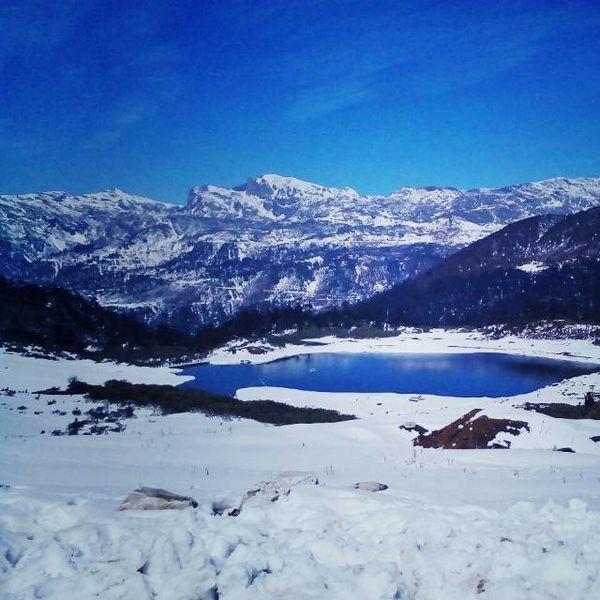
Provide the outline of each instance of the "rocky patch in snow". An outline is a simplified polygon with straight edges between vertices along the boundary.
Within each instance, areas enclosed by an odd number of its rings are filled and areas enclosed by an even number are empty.
[[[270,480],[260,482],[254,487],[246,492],[242,501],[242,505],[248,500],[257,496],[265,497],[272,502],[277,501],[280,497],[290,495],[291,489],[299,485],[319,485],[319,478],[313,472],[291,471],[285,471]]]
[[[118,510],[152,510],[181,509],[191,507],[196,508],[198,505],[197,501],[191,497],[180,495],[160,488],[142,487],[129,494],[121,504]]]
[[[446,426],[429,434],[419,435],[414,441],[414,445],[429,448],[464,449],[510,448],[510,440],[499,441],[494,440],[500,434],[505,433],[515,436],[520,434],[523,429],[529,431],[529,424],[525,421],[491,418],[485,415],[474,418],[482,409],[473,409],[458,419]]]
[[[417,434],[422,435],[426,434],[428,431],[428,429],[412,421],[408,421],[399,426],[400,430],[417,433]]]

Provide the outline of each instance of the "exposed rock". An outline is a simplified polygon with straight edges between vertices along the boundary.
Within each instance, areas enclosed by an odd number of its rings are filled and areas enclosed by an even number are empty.
[[[422,436],[429,431],[425,427],[421,426],[414,422],[408,421],[410,422],[406,422],[399,426],[399,429],[411,432],[415,432]]]
[[[598,436],[593,436],[589,438],[592,440],[592,441],[597,443],[600,442],[600,435],[596,435]]]
[[[417,395],[409,398],[409,401],[414,402],[421,402],[425,400],[424,396],[422,395]]]
[[[211,508],[214,515],[221,515],[225,514],[228,516],[232,516],[234,517],[240,515],[240,508],[239,508],[241,504],[238,497],[238,499],[234,501],[230,499],[219,499],[212,502]]]
[[[488,417],[484,415],[474,418],[482,409],[474,409],[448,425],[427,435],[420,435],[413,441],[414,445],[430,448],[465,449],[509,448],[511,444],[508,440],[502,443],[494,441],[498,434],[505,433],[515,436],[520,434],[522,429],[529,431],[529,426],[527,422],[507,419],[497,419]]]
[[[255,355],[259,355],[267,353],[270,349],[264,346],[259,346],[253,345],[251,346],[247,346],[245,349],[251,354]]]
[[[120,506],[118,510],[151,510],[180,509],[190,507],[196,508],[199,504],[193,498],[176,494],[160,488],[142,487],[137,489],[126,497]]]
[[[266,481],[262,481],[258,483],[244,494],[241,500],[233,500],[229,498],[215,500],[212,504],[212,510],[214,515],[224,515],[235,517],[239,515],[245,503],[254,497],[273,502],[278,501],[281,497],[289,495],[292,488],[301,485],[319,485],[318,477],[313,472],[295,471],[284,471],[271,479]]]
[[[319,485],[318,477],[313,472],[295,471],[285,471],[280,473],[271,480],[259,482],[255,487],[247,491],[242,500],[240,507],[249,499],[258,495],[261,495],[267,498],[272,502],[277,501],[280,497],[289,495],[291,488],[301,485]]]
[[[384,491],[389,487],[385,484],[373,481],[366,481],[364,482],[359,482],[354,484],[354,488],[365,491],[375,492]]]
[[[561,448],[555,448],[555,451],[562,452],[571,453],[575,453],[575,452],[572,448],[568,447],[563,447]]]

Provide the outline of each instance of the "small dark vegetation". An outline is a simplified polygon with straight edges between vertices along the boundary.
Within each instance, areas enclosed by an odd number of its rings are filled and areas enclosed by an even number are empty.
[[[69,423],[64,430],[56,429],[50,433],[55,436],[70,435],[97,435],[112,432],[121,432],[125,430],[126,426],[123,421],[127,419],[135,418],[135,409],[129,402],[111,409],[109,400],[104,399],[103,405],[92,407],[84,413],[80,408],[75,408],[70,413],[76,418]],[[54,387],[48,390],[37,392],[41,394],[49,393],[58,395],[77,394],[87,393],[88,388],[102,386],[90,386],[81,382],[75,377],[71,377],[66,390],[61,390]],[[56,409],[51,413],[65,417],[67,412]],[[52,404],[57,402],[53,399]]]
[[[482,409],[474,409],[448,425],[429,434],[421,435],[414,439],[413,445],[429,448],[466,449],[510,448],[509,440],[504,444],[492,442],[499,433],[505,432],[515,436],[520,434],[522,429],[529,431],[529,426],[527,422],[507,419],[497,419],[488,417],[484,415],[474,418]]]
[[[540,404],[528,402],[518,407],[529,411],[541,413],[555,418],[574,419],[591,419],[600,420],[600,394],[592,392],[589,392],[585,395],[584,404],[573,405],[564,403],[556,403]]]
[[[67,435],[77,435],[83,427],[89,423],[89,421],[83,420],[80,421],[77,417],[76,419],[67,425]]]
[[[79,411],[79,415],[71,422],[67,426],[65,430],[58,433],[53,432],[53,435],[97,435],[112,432],[116,433],[124,431],[126,427],[122,420],[134,417],[134,408],[130,405],[110,411],[107,407],[96,407],[92,408],[86,412],[86,418],[80,419],[81,411]]]
[[[198,411],[210,416],[249,418],[264,423],[279,425],[338,422],[357,418],[353,415],[341,414],[337,411],[319,408],[295,407],[284,403],[267,400],[245,402],[232,397],[214,394],[197,389],[183,388],[168,385],[134,384],[125,381],[111,380],[102,385],[92,385],[76,380],[71,380],[65,393],[72,394],[84,394],[92,400],[143,407],[147,406],[157,408],[164,414],[169,414]],[[92,410],[106,410],[101,408]]]

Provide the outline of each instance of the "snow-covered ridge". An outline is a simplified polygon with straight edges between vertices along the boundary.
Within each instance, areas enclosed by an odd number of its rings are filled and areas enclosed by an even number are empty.
[[[537,214],[582,210],[600,203],[600,178],[558,178],[495,189],[481,188],[462,190],[451,187],[402,187],[387,195],[362,195],[351,188],[334,188],[274,174],[268,174],[248,180],[246,184],[231,189],[212,186],[202,186],[191,189],[187,210],[207,216],[213,208],[212,201],[215,194],[221,199],[221,211],[229,209],[232,217],[251,216],[275,219],[282,218],[304,220],[310,219],[362,223],[381,215],[395,221],[408,220],[421,222],[436,218],[459,216],[478,223],[487,222],[505,223]]]

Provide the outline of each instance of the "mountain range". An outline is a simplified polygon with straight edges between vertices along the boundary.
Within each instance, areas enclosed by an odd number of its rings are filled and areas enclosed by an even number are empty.
[[[72,292],[53,286],[22,283],[0,277],[0,340],[16,347],[31,346],[51,351],[66,351],[93,358],[110,358],[142,363],[168,359],[187,360],[236,337],[252,339],[275,332],[342,327],[344,331],[358,325],[477,326],[494,324],[529,325],[540,320],[554,321],[558,319],[581,323],[600,323],[600,206],[568,215],[543,215],[520,220],[456,252],[432,268],[358,304],[314,313],[297,307],[279,308],[266,312],[249,309],[239,310],[233,318],[216,327],[205,325],[190,335],[165,325],[153,327],[129,315],[115,312]]]
[[[401,188],[389,195],[361,195],[350,188],[332,188],[277,175],[263,175],[235,188],[204,186],[192,188],[185,205],[166,204],[115,190],[77,196],[61,192],[0,196],[0,274],[9,279],[55,284],[96,300],[103,306],[135,314],[150,323],[166,322],[184,331],[195,330],[200,324],[221,322],[243,308],[303,305],[321,309],[363,300],[432,269],[454,253],[516,221],[538,215],[551,215],[538,223],[539,231],[553,231],[552,236],[522,243],[538,248],[542,240],[550,254],[537,255],[533,250],[519,258],[521,274],[539,270],[549,255],[562,262],[570,260],[560,249],[561,227],[568,227],[560,216],[600,205],[600,178],[559,178],[496,189],[485,188],[466,190],[444,187]],[[485,260],[496,268],[501,262],[499,253],[473,258],[474,262]]]

